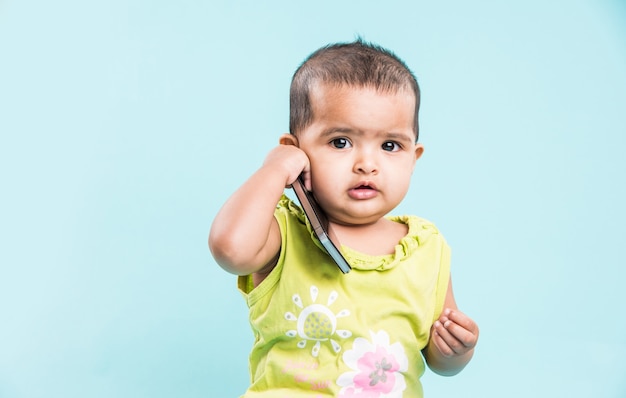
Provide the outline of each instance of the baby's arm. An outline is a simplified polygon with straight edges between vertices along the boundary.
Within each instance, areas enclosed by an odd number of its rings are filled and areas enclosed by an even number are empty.
[[[294,145],[279,145],[268,154],[263,165],[229,198],[218,213],[213,222],[209,236],[209,246],[217,263],[226,270],[237,275],[247,275],[259,272],[267,273],[274,267],[281,244],[280,231],[273,212],[286,186],[294,182],[300,173],[304,172],[306,185],[310,186],[308,173],[309,163],[307,155]],[[295,143],[289,135],[282,135],[280,144],[290,144]]]
[[[458,310],[452,289],[452,284],[450,279],[444,306],[444,310],[438,320],[433,324],[429,342],[423,353],[430,369],[441,375],[450,376],[457,374],[465,367],[472,357],[479,333],[478,327],[474,321],[462,312]]]

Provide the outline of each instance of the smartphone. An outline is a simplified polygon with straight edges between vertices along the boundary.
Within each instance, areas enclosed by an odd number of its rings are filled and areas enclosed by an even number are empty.
[[[307,191],[300,176],[291,186],[307,217],[313,228],[315,234],[327,252],[338,266],[342,273],[346,274],[352,269],[341,253],[338,248],[340,246],[338,241],[328,233],[328,220],[326,216],[311,193]]]

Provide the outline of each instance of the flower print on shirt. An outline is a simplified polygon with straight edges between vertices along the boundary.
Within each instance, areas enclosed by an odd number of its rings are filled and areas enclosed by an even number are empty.
[[[291,312],[285,312],[285,319],[296,322],[296,329],[288,330],[286,335],[294,338],[299,337],[302,339],[296,344],[300,348],[305,348],[308,341],[315,341],[311,353],[312,357],[317,357],[320,351],[322,342],[329,342],[334,352],[337,353],[341,351],[341,347],[337,341],[333,339],[334,334],[344,339],[353,336],[351,332],[347,330],[337,329],[337,319],[350,315],[350,310],[344,309],[336,314],[329,308],[338,298],[338,293],[334,290],[330,292],[326,305],[316,303],[319,293],[319,289],[314,285],[310,287],[310,296],[312,303],[305,307],[302,299],[299,294],[295,294],[291,297],[293,302],[299,309],[299,314],[297,315]]]
[[[408,370],[408,360],[403,347],[399,342],[391,344],[387,331],[382,330],[376,333],[370,331],[371,341],[360,337],[355,339],[352,349],[346,351],[343,355],[344,362],[352,369],[339,376],[336,383],[342,388],[339,396],[347,398],[353,397],[366,398],[401,398],[406,385],[403,373]]]

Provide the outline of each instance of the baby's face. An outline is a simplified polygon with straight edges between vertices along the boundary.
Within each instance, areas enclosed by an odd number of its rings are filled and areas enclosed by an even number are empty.
[[[311,93],[311,103],[314,116],[313,122],[298,135],[299,146],[309,157],[311,164],[312,190],[332,222],[344,224],[364,224],[374,222],[388,213],[401,202],[408,190],[413,169],[423,150],[422,145],[415,143],[415,133],[413,129],[413,120],[415,108],[415,98],[409,90],[393,93],[382,93],[370,88],[318,85]]]

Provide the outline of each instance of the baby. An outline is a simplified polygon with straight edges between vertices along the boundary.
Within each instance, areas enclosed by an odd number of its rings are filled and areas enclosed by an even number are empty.
[[[238,287],[246,299],[255,340],[250,357],[251,384],[243,397],[423,397],[420,379],[426,365],[441,376],[459,373],[471,359],[479,335],[477,324],[457,308],[451,285],[449,247],[434,224],[415,216],[389,216],[408,191],[415,164],[425,150],[418,140],[419,85],[404,62],[387,49],[358,39],[354,42],[329,45],[311,54],[293,75],[290,96],[290,134],[283,134],[260,168],[228,199],[213,221],[208,244],[217,263],[227,271],[239,275]],[[316,238],[301,208],[284,195],[285,188],[300,176],[326,214],[332,234],[341,242],[341,251],[353,270],[343,275]]]

